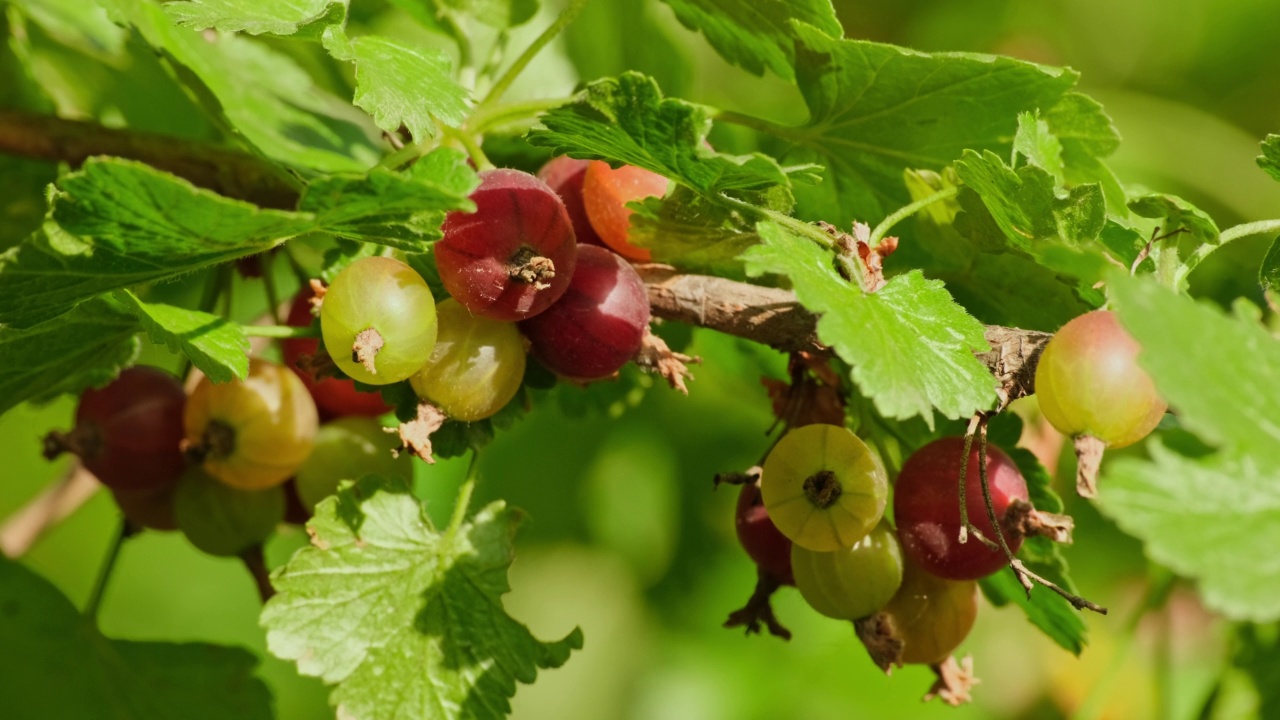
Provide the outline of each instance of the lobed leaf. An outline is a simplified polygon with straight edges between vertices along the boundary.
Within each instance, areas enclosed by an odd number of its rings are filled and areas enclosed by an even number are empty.
[[[821,315],[817,325],[818,337],[851,365],[852,378],[862,394],[872,399],[879,413],[886,418],[903,419],[919,414],[932,427],[934,410],[951,419],[966,417],[978,410],[990,408],[996,400],[995,381],[985,366],[974,357],[974,352],[988,350],[982,325],[957,305],[938,281],[925,279],[918,270],[892,278],[882,289],[868,295],[836,273],[831,253],[769,221],[756,225],[762,243],[742,255],[749,276],[775,273],[789,277],[798,299],[806,308]]]
[[[308,527],[312,542],[272,575],[278,594],[265,605],[261,619],[272,654],[297,662],[300,672],[339,684],[330,697],[340,716],[379,720],[386,718],[468,718],[497,720],[506,716],[517,681],[532,683],[539,668],[559,667],[582,642],[578,629],[562,640],[543,644],[504,612],[501,596],[509,590],[507,573],[514,552],[511,540],[519,515],[498,502],[487,507],[453,533],[441,533],[433,527],[405,481],[368,476],[321,503]]]
[[[52,584],[18,563],[0,557],[0,645],[22,661],[8,662],[0,678],[0,695],[4,700],[6,718],[56,718],[63,720],[98,718],[182,718],[186,720],[269,720],[274,717],[268,686],[252,674],[258,659],[247,650],[201,643],[134,642],[105,638]]]
[[[1274,134],[1269,134],[1262,143],[1263,154],[1257,157],[1257,163],[1261,168],[1275,179],[1280,181],[1280,135]]]
[[[311,215],[262,209],[245,202],[228,199],[138,162],[98,158],[88,160],[80,171],[61,177],[53,199],[52,222],[18,246],[0,255],[0,322],[24,328],[56,316],[101,293],[141,283],[170,279],[206,266],[261,252],[285,239],[315,227]]]
[[[651,249],[654,262],[669,264],[686,271],[707,273],[733,278],[745,278],[739,257],[745,249],[759,242],[753,227],[738,213],[721,204],[701,198],[686,189],[679,188],[665,198],[651,198],[635,204],[628,238],[634,245]]]
[[[834,37],[842,36],[843,30],[830,0],[663,0],[673,11],[682,24],[690,30],[701,33],[724,59],[756,75],[762,75],[766,69],[789,81],[795,81],[795,32],[790,21],[794,19],[815,27]]]
[[[143,302],[127,289],[113,294],[127,310],[137,317],[153,342],[167,346],[173,352],[182,354],[214,383],[224,383],[236,379],[246,379],[249,367],[248,354],[250,350],[249,339],[240,325],[217,315],[165,304]]]
[[[199,29],[213,28],[226,33],[245,32],[252,35],[267,34],[289,36],[310,25],[327,23],[334,19],[332,6],[337,6],[338,18],[345,14],[345,0],[276,0],[264,3],[259,0],[185,0],[166,4],[164,10],[179,24]]]
[[[1059,184],[1063,181],[1065,173],[1062,155],[1063,151],[1062,144],[1050,128],[1048,122],[1036,114],[1027,112],[1018,115],[1018,128],[1014,140],[1014,150],[1031,164],[1049,173]]]

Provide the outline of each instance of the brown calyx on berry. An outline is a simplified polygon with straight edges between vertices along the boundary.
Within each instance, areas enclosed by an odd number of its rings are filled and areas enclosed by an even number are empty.
[[[726,628],[744,627],[747,634],[759,634],[763,625],[771,635],[787,640],[791,639],[791,632],[776,619],[771,603],[771,598],[774,592],[784,584],[764,568],[757,567],[757,583],[750,598],[745,606],[731,613],[722,626]]]
[[[867,650],[873,662],[887,674],[891,674],[893,666],[902,667],[902,653],[905,644],[895,626],[891,616],[882,611],[867,617],[854,621],[855,633]]]
[[[78,425],[69,432],[51,431],[43,439],[43,457],[48,460],[52,460],[64,453],[71,453],[85,459],[91,459],[95,457],[101,452],[103,441],[101,429],[95,424],[86,423]]]
[[[948,656],[945,661],[929,666],[938,677],[922,700],[926,702],[936,697],[954,708],[972,701],[971,694],[972,687],[981,682],[974,674],[972,656],[966,656],[963,660],[957,661],[954,656]]]
[[[1104,441],[1093,436],[1085,434],[1074,438],[1074,446],[1078,463],[1077,467],[1076,486],[1078,494],[1082,497],[1089,498],[1097,497],[1097,480],[1106,445]]]
[[[356,335],[352,347],[352,361],[358,363],[371,374],[376,375],[377,373],[375,362],[377,354],[385,346],[385,341],[376,328],[370,327],[361,331]]]
[[[688,396],[688,389],[685,383],[686,377],[692,381],[693,377],[687,365],[702,363],[700,358],[673,351],[662,338],[654,334],[646,326],[642,340],[641,347],[632,360],[643,371],[657,374],[667,381],[670,387]]]
[[[825,509],[836,503],[844,492],[834,471],[824,469],[813,474],[805,479],[802,486],[807,497],[818,509]]]
[[[202,464],[207,458],[222,459],[226,458],[234,453],[236,446],[236,430],[226,423],[219,420],[211,420],[206,427],[198,443],[191,443],[184,440],[181,450],[189,463],[196,464]]]
[[[437,407],[427,402],[418,404],[416,418],[403,422],[396,428],[386,428],[387,432],[398,434],[402,444],[401,450],[407,450],[430,465],[435,463],[432,453],[431,435],[438,430],[448,418],[446,414]],[[397,457],[399,451],[394,451]]]
[[[513,280],[532,285],[539,291],[550,287],[547,281],[555,277],[555,269],[554,262],[549,258],[540,255],[531,247],[527,245],[521,245],[508,262],[508,273]]]
[[[309,376],[317,382],[327,378],[340,376],[340,371],[330,355],[321,346],[315,354],[304,354],[298,357],[294,364],[295,368]]]
[[[1057,543],[1071,543],[1074,526],[1074,521],[1069,515],[1037,511],[1028,501],[1015,497],[1007,508],[1003,522],[1006,538],[1044,536]]]

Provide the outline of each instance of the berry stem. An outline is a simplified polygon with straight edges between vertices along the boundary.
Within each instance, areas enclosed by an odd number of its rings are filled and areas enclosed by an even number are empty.
[[[265,603],[275,595],[275,591],[270,582],[270,572],[266,564],[263,545],[259,543],[254,545],[240,554],[240,559],[254,580],[261,601]]]
[[[118,530],[99,571],[83,612],[85,617],[96,624],[97,616],[109,581],[124,543],[133,533],[127,522],[121,519]]]
[[[958,194],[959,188],[954,186],[939,191],[922,199],[902,207],[885,218],[871,232],[868,243],[871,247],[875,247],[892,228],[899,222],[911,216],[932,204],[952,198]]]
[[[246,336],[253,337],[288,339],[299,338],[319,338],[320,334],[317,328],[310,326],[301,327],[278,325],[241,325]]]
[[[480,104],[478,110],[482,110],[486,107],[499,101],[535,56],[576,18],[589,0],[572,0],[555,21],[529,45],[497,81],[493,85]]]
[[[478,477],[479,465],[479,452],[473,448],[465,480],[460,487],[451,519],[446,529],[443,547],[450,547],[465,518]]]

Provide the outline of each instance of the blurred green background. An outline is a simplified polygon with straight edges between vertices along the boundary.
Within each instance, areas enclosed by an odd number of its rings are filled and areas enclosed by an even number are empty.
[[[507,608],[543,638],[561,637],[578,624],[586,644],[563,669],[546,673],[514,698],[516,719],[740,720],[876,717],[1021,718],[1195,718],[1232,651],[1227,624],[1201,609],[1191,585],[1177,584],[1166,606],[1127,629],[1153,574],[1137,545],[1082,502],[1070,502],[1078,541],[1065,551],[1082,594],[1113,609],[1109,617],[1087,615],[1091,645],[1076,659],[1034,631],[1016,609],[982,608],[976,629],[960,652],[973,653],[980,678],[973,705],[958,709],[919,702],[932,679],[927,669],[905,668],[886,678],[872,666],[848,625],[825,620],[806,608],[794,590],[784,589],[775,600],[779,617],[795,634],[789,643],[719,627],[750,595],[755,571],[732,537],[734,489],[712,490],[712,475],[755,464],[772,420],[760,376],[783,377],[784,359],[767,349],[705,333],[694,333],[690,351],[704,358],[688,399],[636,377],[611,393],[603,412],[580,412],[589,402],[578,388],[560,388],[484,452],[478,501],[502,497],[530,513],[520,535]],[[1123,180],[1182,195],[1213,214],[1220,227],[1280,215],[1280,188],[1253,166],[1263,134],[1280,131],[1280,8],[1274,0],[900,0],[894,3],[836,0],[846,35],[932,50],[995,52],[1080,70],[1083,90],[1102,100],[1125,139],[1112,164]],[[127,543],[101,609],[102,629],[111,636],[134,639],[197,640],[241,644],[259,653],[282,720],[331,717],[322,685],[265,654],[254,585],[238,562],[203,556],[177,535],[148,533]],[[666,6],[651,0],[595,0],[564,38],[535,64],[517,92],[531,97],[566,92],[576,77],[587,79],[633,68],[656,75],[669,95],[785,121],[801,121],[797,90],[774,78],[757,79],[724,63],[698,37],[679,26]],[[199,138],[215,134],[183,94],[164,84],[150,52],[121,36],[121,46],[93,53],[68,45],[11,7],[10,20],[19,19],[38,79],[60,113]],[[38,544],[23,560],[82,605],[118,522],[110,498],[100,494]],[[70,400],[39,408],[22,407],[0,418],[0,518],[7,515],[64,472],[65,462],[46,463],[39,455],[42,433],[70,425]],[[1221,301],[1256,292],[1255,271],[1269,237],[1234,243],[1194,276],[1194,292]],[[437,516],[447,513],[465,463],[418,464],[419,489]],[[405,34],[421,33],[383,2],[356,2],[355,22]],[[271,41],[310,67],[321,83],[337,89],[350,80],[285,41]],[[1215,717],[1257,717],[1256,697],[1242,688],[1227,694]],[[300,529],[288,529],[268,549],[274,566],[306,540]],[[511,46],[519,47],[549,23],[553,8],[517,32]],[[235,292],[248,315],[256,286],[249,282]],[[718,129],[716,144],[730,149],[744,138]],[[151,349],[148,360],[173,365],[173,360]],[[9,205],[7,221],[31,210]]]

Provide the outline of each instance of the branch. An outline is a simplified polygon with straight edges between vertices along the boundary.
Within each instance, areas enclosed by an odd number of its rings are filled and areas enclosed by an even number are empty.
[[[44,533],[71,514],[87,501],[99,489],[99,483],[94,476],[77,463],[67,473],[59,482],[46,488],[26,505],[8,518],[0,527],[0,553],[10,558],[17,558],[25,554]]]
[[[198,186],[232,198],[245,200],[267,208],[296,209],[298,190],[291,178],[270,163],[254,155],[186,139],[144,132],[108,128],[96,123],[63,119],[51,116],[0,109],[0,153],[66,163],[78,168],[90,156],[107,155],[140,161],[183,178]]]

